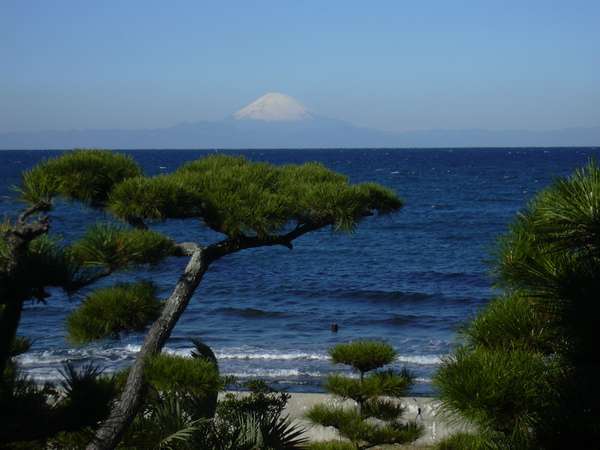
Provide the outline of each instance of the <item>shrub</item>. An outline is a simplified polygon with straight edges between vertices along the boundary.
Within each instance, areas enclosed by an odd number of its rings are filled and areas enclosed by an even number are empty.
[[[222,386],[217,367],[211,362],[202,358],[190,358],[162,353],[149,358],[144,373],[145,381],[158,392],[180,392],[191,393],[197,395],[204,395],[208,393],[218,391]]]
[[[336,428],[342,436],[350,440],[354,448],[365,445],[404,443],[413,441],[419,437],[421,430],[416,424],[399,422],[404,409],[398,402],[398,398],[406,394],[412,382],[412,376],[405,370],[398,373],[391,370],[367,373],[393,362],[396,354],[393,348],[385,343],[377,341],[357,341],[347,344],[339,344],[329,351],[334,362],[350,365],[360,374],[360,378],[355,379],[337,374],[329,375],[325,385],[327,391],[341,398],[354,400],[357,404],[356,408],[327,405],[316,405],[308,411],[307,418],[313,423]]]
[[[499,244],[494,267],[499,286],[506,292],[482,311],[463,333],[465,341],[443,364],[435,378],[443,403],[447,410],[461,415],[476,424],[481,432],[502,448],[537,449],[570,448],[574,439],[584,447],[594,447],[600,440],[600,389],[597,382],[600,371],[600,357],[596,347],[600,334],[598,294],[600,290],[600,168],[594,161],[568,178],[560,179],[538,194],[517,217]]]

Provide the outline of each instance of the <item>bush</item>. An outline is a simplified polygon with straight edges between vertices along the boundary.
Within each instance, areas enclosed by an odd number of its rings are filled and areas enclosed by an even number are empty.
[[[532,307],[534,301],[519,294],[513,294],[498,299],[492,300],[482,312],[474,318],[472,322],[461,331],[469,345],[483,347],[501,349],[509,347],[548,353],[556,344],[556,336],[553,335],[553,330],[545,316]]]
[[[492,350],[477,348],[473,350],[462,348],[457,350],[450,360],[446,360],[436,375],[434,382],[440,393],[440,398],[446,408],[461,412],[463,417],[487,428],[512,435],[522,441],[528,441],[531,427],[535,426],[541,418],[540,412],[554,401],[552,389],[553,372],[555,377],[560,377],[560,369],[549,363],[543,355],[516,349],[509,351],[504,349]],[[475,397],[472,392],[478,392]]]
[[[500,240],[494,267],[499,286],[505,290],[504,296],[491,303],[464,331],[465,342],[443,364],[435,378],[444,407],[472,421],[485,436],[493,436],[492,441],[501,448],[536,449],[554,449],[569,448],[575,440],[583,447],[595,447],[600,440],[600,388],[597,381],[600,374],[600,354],[597,350],[597,343],[600,338],[600,305],[597,300],[600,286],[600,168],[593,162],[569,178],[559,179],[535,197],[510,227],[508,234]]]
[[[163,303],[155,297],[156,287],[147,281],[134,284],[119,284],[115,286],[97,290],[91,293],[78,308],[67,317],[67,326],[68,336],[71,341],[77,343],[84,343],[95,340],[111,337],[118,337],[120,332],[140,331],[159,316]]]
[[[158,392],[180,392],[191,393],[197,395],[205,395],[209,393],[218,391],[222,386],[221,380],[219,376],[218,368],[211,362],[203,358],[191,358],[161,353],[148,359],[144,373],[145,381]]]

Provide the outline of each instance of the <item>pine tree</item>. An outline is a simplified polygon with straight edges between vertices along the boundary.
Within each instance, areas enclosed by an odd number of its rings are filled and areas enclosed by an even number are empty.
[[[338,344],[329,351],[333,363],[349,365],[358,373],[359,378],[352,378],[338,374],[329,375],[325,387],[328,392],[344,400],[350,399],[357,403],[355,408],[323,404],[314,406],[306,416],[314,423],[324,426],[331,426],[336,428],[342,436],[348,439],[358,448],[366,448],[380,444],[390,444],[411,442],[419,436],[420,430],[417,424],[400,422],[404,411],[398,399],[406,395],[412,383],[412,377],[408,371],[378,370],[393,362],[397,354],[390,345],[377,341],[357,341],[346,344]]]
[[[537,195],[511,225],[509,233],[501,239],[495,262],[495,270],[502,295],[490,303],[463,331],[463,344],[444,363],[435,378],[444,405],[448,411],[457,413],[478,426],[482,436],[473,437],[473,448],[489,448],[490,443],[498,448],[541,449],[571,448],[575,441],[583,448],[595,448],[600,440],[600,389],[598,383],[600,360],[597,344],[600,332],[600,168],[593,162],[568,178],[559,179]]]
[[[214,262],[239,251],[260,247],[282,246],[291,250],[295,240],[308,233],[327,228],[337,231],[351,232],[367,216],[392,213],[400,209],[403,203],[393,191],[373,183],[351,184],[345,176],[331,171],[317,163],[278,166],[251,162],[242,157],[216,154],[187,163],[171,173],[147,177],[130,157],[107,151],[79,150],[43,162],[24,173],[20,189],[21,199],[31,205],[18,219],[2,228],[4,238],[0,243],[0,274],[3,278],[0,341],[2,362],[8,359],[10,344],[14,339],[24,301],[33,297],[45,298],[45,286],[60,286],[72,291],[124,268],[155,263],[168,256],[188,257],[188,264],[165,302],[158,302],[150,285],[120,285],[91,294],[68,320],[70,338],[77,342],[106,337],[118,337],[120,333],[141,330],[145,324],[152,323],[134,363],[120,398],[115,404],[108,419],[101,425],[89,449],[109,449],[115,447],[139,408],[143,384],[144,367],[149,356],[159,353],[206,272]],[[48,237],[50,211],[55,197],[83,203],[89,207],[104,210],[123,224],[94,225],[79,242],[64,248]],[[148,228],[156,223],[171,219],[190,219],[190,223],[202,224],[224,236],[221,240],[211,243],[178,243]],[[52,277],[40,277],[41,271],[32,274],[32,267],[52,268]]]

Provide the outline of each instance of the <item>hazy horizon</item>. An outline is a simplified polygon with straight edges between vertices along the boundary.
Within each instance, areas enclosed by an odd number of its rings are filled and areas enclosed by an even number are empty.
[[[57,2],[7,0],[0,7],[0,52],[3,69],[0,73],[0,133],[43,130],[164,128],[184,122],[220,121],[267,92],[276,91],[291,95],[317,114],[368,128],[396,132],[436,129],[545,130],[600,126],[600,60],[597,56],[597,44],[600,40],[600,3],[587,0],[552,4],[541,1],[519,2],[432,2],[409,4],[387,1],[371,5],[361,2],[235,2],[224,5],[186,1],[171,3],[144,1],[90,3],[64,0]]]

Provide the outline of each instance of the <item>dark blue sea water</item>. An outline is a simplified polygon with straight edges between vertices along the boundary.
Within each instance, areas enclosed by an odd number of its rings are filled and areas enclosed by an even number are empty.
[[[394,189],[407,201],[404,210],[389,218],[367,218],[353,235],[321,231],[297,240],[294,251],[278,248],[258,249],[230,256],[213,265],[167,344],[167,350],[187,355],[192,337],[199,337],[215,349],[223,372],[243,378],[259,377],[290,391],[318,392],[324,375],[333,370],[344,370],[329,363],[326,350],[333,344],[359,338],[381,338],[394,345],[399,355],[397,366],[407,366],[417,377],[414,395],[431,393],[430,379],[441,359],[456,342],[456,330],[493,297],[488,261],[495,242],[517,212],[536,193],[556,177],[566,175],[593,156],[600,157],[600,149],[562,149],[324,150],[274,150],[238,152],[253,160],[265,160],[276,164],[320,161],[332,169],[348,175],[353,182],[376,181]],[[62,363],[68,359],[80,362],[93,360],[110,370],[129,364],[141,341],[141,334],[81,347],[69,345],[65,340],[64,321],[67,314],[83,299],[86,290],[69,299],[59,290],[54,290],[46,304],[27,303],[19,332],[34,339],[32,350],[19,358],[22,365],[31,375],[41,379],[55,378]],[[19,173],[44,158],[60,153],[47,151],[0,151],[0,215],[14,215],[20,208],[8,186],[19,183]],[[52,213],[52,230],[68,240],[81,236],[87,224],[109,219],[101,214],[76,204],[59,203]],[[186,263],[183,259],[172,258],[152,269],[122,273],[99,284],[149,278],[159,285],[162,295],[167,296]],[[206,155],[208,151],[145,151],[129,151],[150,175],[170,171],[182,163]],[[162,223],[155,227],[177,240],[195,240],[204,244],[220,238],[193,220]],[[339,323],[339,333],[330,333],[330,323]]]

